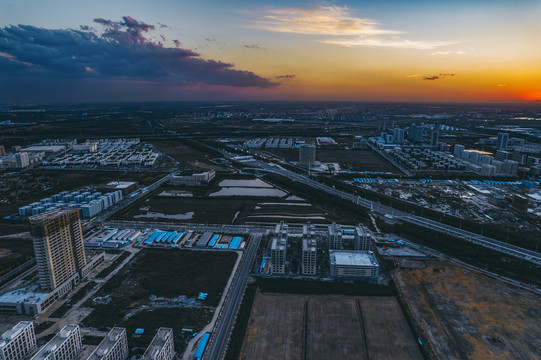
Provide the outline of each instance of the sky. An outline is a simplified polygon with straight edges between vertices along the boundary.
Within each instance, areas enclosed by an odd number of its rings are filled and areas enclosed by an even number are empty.
[[[0,102],[30,103],[35,102],[167,101],[218,100],[409,101],[424,102],[497,102],[541,100],[541,0],[497,0],[321,1],[125,0],[0,0]]]

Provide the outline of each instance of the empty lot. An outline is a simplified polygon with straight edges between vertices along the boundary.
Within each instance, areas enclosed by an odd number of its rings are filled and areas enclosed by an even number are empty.
[[[253,305],[241,353],[241,359],[353,359],[423,359],[395,297],[367,297],[336,295],[298,295],[290,294],[258,293]]]
[[[438,359],[541,359],[541,296],[512,284],[493,278],[464,266],[450,261],[430,261],[421,269],[399,269],[393,272],[393,276],[421,330],[430,341],[433,351],[433,356]]]

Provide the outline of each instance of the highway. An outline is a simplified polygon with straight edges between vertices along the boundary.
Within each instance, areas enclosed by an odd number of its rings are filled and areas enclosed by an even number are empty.
[[[419,216],[413,215],[376,202],[371,201],[317,182],[304,176],[283,168],[278,165],[270,164],[260,161],[253,161],[248,163],[251,166],[277,174],[319,190],[324,191],[330,194],[352,202],[366,209],[383,216],[387,216],[391,215],[393,219],[402,221],[463,239],[467,241],[532,263],[537,265],[541,265],[541,253],[539,253],[512,245],[481,235]]]
[[[223,359],[225,355],[229,339],[244,292],[248,275],[258,249],[262,235],[251,236],[251,240],[248,245],[247,250],[243,253],[241,261],[238,267],[232,283],[227,293],[225,302],[218,318],[203,358],[214,360]]]

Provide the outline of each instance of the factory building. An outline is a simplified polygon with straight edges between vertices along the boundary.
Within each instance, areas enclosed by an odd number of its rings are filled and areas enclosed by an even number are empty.
[[[53,290],[70,280],[86,265],[86,260],[82,230],[79,213],[77,209],[65,209],[57,209],[41,214],[33,216],[29,218],[31,233],[34,239],[34,247],[40,282],[40,286],[46,290]]]
[[[76,360],[82,349],[82,343],[80,329],[78,325],[72,324],[68,324],[62,328],[62,330],[57,334],[43,347],[39,350],[37,354],[32,357],[31,360]]]
[[[335,223],[332,223],[332,224],[328,226],[328,246],[329,250],[338,250],[343,249],[343,237],[342,230],[340,225]]]
[[[21,321],[11,329],[5,332],[0,339],[0,360],[22,360],[28,358],[37,348],[36,340],[33,323],[29,321]]]
[[[173,331],[171,328],[165,328],[161,327],[158,331],[151,342],[144,354],[142,360],[169,360],[173,359],[174,354]]]
[[[283,222],[276,225],[274,237],[273,236],[271,247],[271,268],[272,274],[285,274],[286,256],[287,251],[288,229],[288,225]]]
[[[316,146],[311,144],[302,144],[299,148],[299,165],[304,167],[309,168],[313,166],[316,160]]]
[[[88,360],[125,360],[129,357],[129,352],[126,333],[126,328],[115,327],[110,330],[108,334],[101,342],[87,359]]]
[[[213,170],[211,170],[206,172],[188,175],[172,175],[169,181],[171,185],[178,186],[202,186],[206,185],[212,181],[216,175],[216,172]]]
[[[374,255],[371,251],[351,251],[329,250],[330,262],[331,276],[338,278],[376,278],[379,273],[379,265]]]
[[[103,185],[99,186],[97,190],[104,193],[109,192],[113,192],[119,190],[121,191],[123,196],[125,196],[134,191],[137,189],[137,182],[123,181],[113,181]]]

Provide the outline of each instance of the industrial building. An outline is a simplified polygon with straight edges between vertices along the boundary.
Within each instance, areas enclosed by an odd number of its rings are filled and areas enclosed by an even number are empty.
[[[209,171],[202,173],[186,175],[172,175],[170,178],[170,184],[176,186],[203,186],[208,184],[216,176],[216,172],[213,170],[209,170]]]
[[[76,360],[82,349],[82,340],[79,326],[75,324],[68,324],[62,328],[62,330],[58,333],[43,347],[30,359],[32,360]]]
[[[272,240],[271,249],[271,270],[272,274],[285,274],[286,256],[287,251],[288,231],[288,225],[283,222],[276,225],[274,236]]]
[[[329,250],[331,276],[338,278],[376,278],[379,273],[379,265],[372,251],[353,251]]]
[[[79,213],[77,209],[56,209],[49,212],[33,216],[29,218],[31,233],[34,239],[34,247],[40,282],[40,286],[46,290],[53,290],[71,279],[86,265],[86,260],[82,230]]]
[[[314,167],[313,166],[316,160],[316,146],[311,144],[304,144],[299,146],[299,165],[308,168]]]
[[[38,202],[31,203],[18,209],[19,215],[25,217],[42,213],[59,208],[68,207],[80,210],[82,217],[86,219],[91,218],[114,205],[123,199],[122,190],[116,190],[112,192],[104,194],[97,192],[92,193],[88,191],[84,192],[76,191],[73,192],[63,191],[50,197],[42,199]]]
[[[152,340],[150,344],[144,354],[142,360],[169,360],[173,359],[174,354],[173,331],[171,328],[162,328],[164,327],[158,329],[157,333]]]
[[[302,275],[316,275],[317,265],[316,261],[317,259],[317,243],[315,237],[315,229],[313,224],[304,224],[303,227],[302,252]]]
[[[97,190],[103,193],[112,192],[119,190],[122,192],[122,195],[126,196],[137,189],[137,182],[125,181],[113,181],[104,185],[98,186]]]
[[[29,321],[21,321],[11,329],[5,332],[0,339],[0,360],[20,360],[27,359],[37,348],[35,333],[33,323]]]
[[[107,335],[101,342],[87,359],[88,360],[125,360],[129,357],[129,352],[127,340],[126,329],[118,327],[113,327]]]

